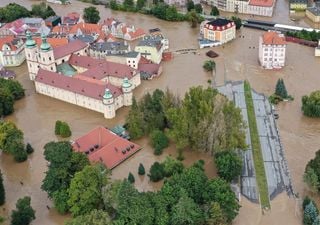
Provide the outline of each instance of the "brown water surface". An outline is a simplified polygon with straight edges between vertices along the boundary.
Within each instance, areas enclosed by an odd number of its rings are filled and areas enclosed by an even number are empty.
[[[284,78],[289,93],[296,99],[292,102],[282,103],[277,107],[280,117],[278,124],[281,136],[292,177],[295,191],[302,195],[306,192],[302,179],[305,165],[320,146],[320,120],[306,118],[301,113],[301,97],[313,90],[320,89],[320,59],[314,58],[314,49],[293,44],[288,44],[286,66],[283,70],[275,71],[265,71],[260,68],[257,61],[258,51],[258,38],[262,32],[243,28],[237,35],[237,39],[231,43],[214,49],[221,56],[216,59],[218,77],[216,81],[248,79],[256,90],[268,94],[272,94],[277,78]],[[29,194],[32,198],[32,205],[35,209],[37,218],[32,224],[39,225],[45,225],[61,224],[69,216],[61,216],[53,209],[47,210],[46,205],[52,205],[46,194],[40,188],[46,167],[46,162],[43,157],[43,145],[52,140],[58,140],[53,133],[55,120],[63,120],[69,123],[73,132],[72,139],[82,135],[96,126],[101,125],[111,127],[119,123],[123,123],[128,112],[128,107],[119,110],[115,119],[106,121],[101,114],[46,97],[35,93],[33,83],[28,80],[26,64],[22,66],[14,69],[26,90],[26,97],[15,103],[15,113],[5,119],[13,121],[24,131],[26,141],[31,143],[36,149],[27,162],[19,164],[15,163],[10,156],[2,154],[0,158],[0,168],[4,174],[5,185],[7,192],[7,202],[1,214],[7,215],[14,207],[16,199]],[[208,86],[207,81],[211,76],[203,71],[202,65],[206,58],[205,54],[206,50],[202,50],[197,54],[175,55],[173,61],[164,63],[164,71],[161,77],[150,81],[145,81],[135,91],[135,96],[140,97],[145,93],[157,88],[164,89],[168,87],[177,94],[182,95],[191,87],[198,85]],[[102,6],[98,6],[101,13],[101,18],[112,17],[132,23],[145,29],[159,27],[170,40],[170,50],[176,50],[184,48],[197,48],[197,29],[191,29],[189,24],[185,22],[179,23],[162,21],[153,17],[137,14],[111,11]],[[292,224],[299,224],[301,220],[299,214],[295,212],[295,201],[282,194],[273,201],[271,211],[262,216],[259,209],[259,205],[253,204],[242,198],[240,214],[234,223],[238,225],[259,224],[272,225]],[[129,172],[133,172],[136,178],[136,187],[140,190],[158,190],[161,186],[161,182],[154,184],[149,182],[147,177],[138,177],[137,170],[139,163],[143,162],[147,171],[155,160],[162,160],[168,153],[175,156],[176,152],[172,144],[162,156],[154,156],[146,138],[136,141],[145,148],[134,156],[113,170],[112,178],[119,179],[126,178]],[[290,21],[287,0],[279,0],[276,7],[275,16],[271,18],[253,17],[289,24],[295,24],[305,26],[315,26],[306,19]],[[215,168],[209,155],[192,152],[186,152],[184,161],[187,166],[198,159],[205,159],[206,165],[206,171],[209,177],[215,177]],[[73,4],[68,6],[51,5],[60,16],[72,11],[80,12],[90,5],[73,0]],[[27,0],[0,0],[0,7],[12,2],[18,3],[30,8],[31,4],[38,2]],[[248,15],[243,17],[250,18]]]

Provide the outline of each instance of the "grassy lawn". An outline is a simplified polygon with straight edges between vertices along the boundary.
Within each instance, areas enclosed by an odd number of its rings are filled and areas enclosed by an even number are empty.
[[[253,155],[257,183],[259,191],[261,204],[263,208],[270,207],[268,188],[265,171],[263,157],[262,155],[260,142],[258,132],[256,121],[256,119],[250,85],[246,80],[244,84],[245,98],[246,104],[247,106],[248,120],[250,132],[251,140]]]

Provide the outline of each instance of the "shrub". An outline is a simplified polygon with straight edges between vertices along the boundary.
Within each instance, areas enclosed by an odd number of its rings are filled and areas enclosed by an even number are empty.
[[[181,161],[174,159],[171,157],[167,156],[165,160],[162,164],[164,169],[164,175],[167,177],[169,177],[177,173],[181,173],[183,171],[184,167],[183,163]]]
[[[59,120],[57,120],[55,124],[55,135],[60,135],[60,129],[62,122]]]
[[[24,147],[24,144],[20,143],[15,147],[15,149],[13,153],[14,158],[16,162],[23,162],[27,160],[28,155]]]
[[[214,70],[216,65],[214,61],[212,60],[206,60],[204,63],[203,68],[208,72],[210,72]]]
[[[305,116],[314,117],[320,117],[320,91],[314,91],[308,96],[303,96],[302,99],[302,109],[303,113]]]
[[[164,177],[165,172],[164,171],[163,164],[162,166],[159,162],[155,162],[151,167],[150,170],[150,174],[147,176],[149,176],[151,181],[156,182],[162,180]]]
[[[139,175],[145,175],[145,169],[143,165],[143,164],[140,163],[139,165],[138,172]]]
[[[303,220],[303,224],[306,225],[312,225],[313,223],[316,219],[318,215],[318,210],[316,206],[314,205],[312,201],[309,201],[311,202],[307,205],[306,206],[304,210]]]
[[[69,125],[67,123],[63,122],[60,127],[60,133],[61,137],[66,138],[71,136],[71,131]]]
[[[167,137],[164,133],[163,131],[157,130],[153,130],[151,134],[151,143],[154,149],[154,153],[155,155],[159,155],[162,154],[164,148],[168,147],[169,143],[169,139]]]
[[[284,99],[288,97],[288,95],[283,79],[278,79],[275,90],[275,94],[279,96]]]
[[[27,155],[28,154],[30,154],[34,152],[34,150],[30,143],[27,143],[26,148]]]
[[[130,172],[128,176],[128,180],[130,183],[134,183],[135,181],[134,175]]]

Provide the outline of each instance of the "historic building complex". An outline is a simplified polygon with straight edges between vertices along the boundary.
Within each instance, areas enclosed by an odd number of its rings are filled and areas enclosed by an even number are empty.
[[[286,43],[284,35],[278,32],[273,31],[269,31],[265,33],[259,38],[259,61],[262,67],[268,69],[277,69],[281,68],[285,65],[286,49]]]
[[[115,118],[116,110],[123,106],[128,106],[132,104],[132,90],[141,84],[140,73],[136,70],[126,65],[107,61],[102,59],[95,59],[88,57],[88,44],[78,40],[67,43],[69,44],[54,48],[48,43],[46,37],[42,35],[42,42],[39,48],[34,41],[28,31],[25,51],[29,72],[30,79],[35,81],[35,87],[37,92],[51,97],[77,105],[88,109],[103,113],[105,118]]]

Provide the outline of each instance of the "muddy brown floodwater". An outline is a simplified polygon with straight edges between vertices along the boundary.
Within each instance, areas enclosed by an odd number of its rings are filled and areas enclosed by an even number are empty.
[[[320,120],[306,118],[301,113],[301,97],[313,90],[320,89],[320,60],[314,57],[314,49],[289,43],[287,49],[287,57],[286,66],[283,70],[275,71],[265,71],[260,68],[257,61],[258,51],[258,37],[263,32],[247,29],[243,29],[237,33],[237,39],[231,43],[214,49],[221,56],[216,59],[217,67],[217,81],[248,79],[256,90],[268,94],[272,94],[277,78],[284,78],[289,93],[296,99],[292,102],[282,103],[277,107],[280,117],[278,124],[294,186],[295,191],[302,195],[306,194],[306,188],[302,180],[302,176],[306,162],[314,156],[315,151],[320,148]],[[11,157],[4,154],[0,156],[0,169],[3,171],[7,197],[7,204],[0,210],[0,214],[7,216],[14,206],[18,198],[28,195],[32,197],[32,205],[36,212],[36,219],[34,225],[61,225],[69,216],[61,216],[53,209],[47,210],[46,206],[52,205],[45,192],[41,191],[40,187],[47,168],[46,162],[43,157],[43,147],[45,143],[57,139],[53,132],[56,119],[67,121],[70,125],[73,132],[72,139],[85,133],[98,125],[111,127],[119,123],[123,123],[128,112],[128,108],[123,108],[118,111],[115,120],[105,120],[101,114],[46,97],[35,93],[33,83],[28,80],[27,68],[25,64],[14,69],[17,73],[17,78],[23,85],[26,90],[26,97],[15,103],[15,110],[14,114],[6,118],[16,123],[18,127],[24,131],[26,141],[31,143],[36,150],[27,161],[21,164],[15,163]],[[168,87],[174,92],[182,96],[190,87],[199,85],[208,86],[207,79],[212,79],[211,75],[204,72],[202,68],[206,50],[200,50],[198,54],[175,55],[173,61],[164,63],[164,71],[161,77],[150,81],[145,81],[135,90],[135,94],[139,99],[144,93],[152,91],[157,88],[164,89]],[[148,16],[137,14],[111,11],[101,6],[97,6],[101,13],[101,18],[114,17],[124,21],[132,23],[145,29],[159,27],[170,40],[170,47],[172,51],[184,48],[197,48],[197,29],[191,29],[188,23],[167,22]],[[242,197],[240,213],[234,223],[238,225],[264,225],[301,224],[301,216],[295,201],[289,198],[283,193],[273,200],[271,210],[264,215],[261,215],[259,205],[253,204]],[[150,184],[147,177],[138,177],[137,173],[138,163],[143,162],[147,170],[155,160],[162,160],[167,154],[175,155],[176,152],[172,144],[162,156],[154,156],[146,138],[136,142],[144,147],[141,151],[113,170],[113,178],[120,179],[127,177],[129,170],[136,175],[136,186],[140,191],[157,190],[161,187],[161,183]],[[271,18],[254,17],[253,19],[271,20],[287,24],[318,26],[305,19],[301,19],[294,22],[289,19],[288,0],[279,0],[276,7],[275,16]],[[206,171],[209,177],[215,177],[215,169],[212,161],[208,155],[192,152],[186,152],[184,162],[187,166],[197,159],[204,159]],[[64,15],[71,11],[80,12],[90,5],[73,0],[73,4],[68,6],[52,5],[57,14]],[[29,7],[40,1],[21,0],[0,0],[0,7],[13,2]],[[242,18],[250,18],[249,15]]]

